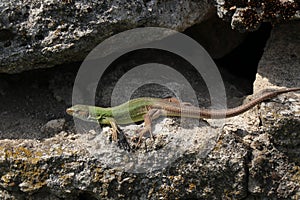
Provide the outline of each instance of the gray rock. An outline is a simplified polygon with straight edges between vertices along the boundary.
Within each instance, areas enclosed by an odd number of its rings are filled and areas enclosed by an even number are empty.
[[[299,66],[300,60],[300,45],[299,30],[300,22],[294,22],[287,25],[281,25],[275,28],[272,32],[263,56],[259,64],[257,76],[254,86],[255,91],[265,88],[278,87],[278,86],[285,87],[300,87],[300,70]],[[263,127],[273,136],[274,144],[277,148],[288,156],[290,160],[295,161],[298,165],[300,162],[300,150],[299,146],[300,142],[300,117],[299,113],[300,109],[300,104],[298,100],[300,96],[299,93],[291,93],[282,95],[270,102],[263,103],[260,110]]]
[[[249,146],[251,147],[251,161],[249,164],[248,189],[251,195],[263,198],[268,197],[272,197],[280,199],[290,199],[297,198],[297,193],[299,193],[299,181],[297,180],[299,177],[299,169],[294,163],[290,163],[288,159],[282,152],[278,151],[274,145],[271,140],[272,136],[267,133],[262,133],[258,135],[250,135],[244,138],[244,142],[249,142]]]
[[[211,11],[212,5],[207,1],[192,1],[188,0],[180,1],[176,0],[170,1],[132,1],[95,1],[91,2],[87,1],[61,1],[51,0],[46,2],[40,1],[24,1],[26,2],[4,0],[0,2],[0,49],[1,53],[0,58],[0,72],[13,73],[39,68],[51,67],[55,65],[83,60],[88,53],[98,44],[106,38],[112,35],[135,27],[152,26],[166,27],[181,31],[194,24],[201,22],[206,14]]]
[[[259,90],[276,86],[289,87],[299,87],[300,79],[299,71],[300,55],[300,42],[299,33],[300,21],[295,21],[287,24],[283,24],[274,28],[271,33],[270,37],[268,41],[263,55],[259,63],[258,67],[258,71],[254,85],[255,92],[259,91]]]
[[[246,1],[224,0],[216,0],[217,11],[220,18],[231,22],[231,27],[242,32],[250,31],[254,31],[258,29],[261,23],[266,22],[270,22],[274,23],[283,22],[290,20],[296,20],[300,18],[299,1],[296,0],[288,1],[277,0],[273,1],[264,0],[262,1]]]
[[[153,122],[154,141],[146,134],[142,145],[133,152],[124,151],[111,141],[111,129],[105,126],[101,131],[87,124],[83,131],[69,129],[68,133],[63,131],[51,138],[31,139],[0,139],[0,199],[176,199],[255,199],[259,198],[272,199],[296,199],[300,196],[299,169],[299,94],[289,93],[265,102],[245,113],[227,120],[218,127],[215,119],[204,122],[188,119],[179,120],[167,118]],[[274,29],[259,65],[257,79],[254,85],[255,93],[263,89],[280,86],[289,87],[299,86],[299,22],[294,22],[288,25],[282,25]],[[70,55],[76,56],[81,47],[87,50],[87,46],[93,43],[87,39],[84,45],[84,36],[79,38],[74,49],[68,46],[75,38],[66,39],[65,35],[76,28],[67,25],[67,29],[57,33],[57,39],[44,46],[47,50],[45,57],[50,57],[44,67],[52,65],[56,62],[64,62],[71,58],[53,61],[48,52],[54,52],[54,57]],[[50,89],[37,98],[44,107],[37,109],[40,114],[23,124],[30,126],[51,110],[51,103],[45,94],[52,94],[57,101],[70,103],[70,97],[65,94],[71,87],[63,81],[73,79],[56,76],[50,84]],[[40,8],[40,12],[46,11],[53,12],[50,8],[65,9],[66,15],[75,9],[84,17],[79,20],[85,20],[90,8],[94,12],[101,6],[95,3],[96,8],[86,7],[87,13],[82,12],[82,7],[71,1],[51,4],[47,3],[31,3],[34,8]],[[5,83],[0,88],[4,96],[12,91],[16,92],[11,98],[30,111],[34,104],[23,103],[18,91],[24,92],[25,96],[31,93],[21,87],[16,90],[10,90],[10,85]],[[42,129],[50,134],[64,130],[65,120],[54,120],[47,123]],[[5,100],[1,105],[5,110],[0,113],[2,117],[7,115],[11,116],[5,122],[11,126],[19,126],[10,123],[20,123],[20,117],[6,108]],[[135,132],[143,125],[129,125],[121,127],[127,138],[134,138]],[[4,44],[9,40],[18,47],[20,40],[14,40],[5,29],[0,35]],[[28,64],[28,55],[24,53],[23,46],[20,50],[20,55],[24,55],[23,63]],[[27,12],[26,5],[19,7],[20,15]],[[3,9],[3,13],[14,13],[17,11]],[[9,72],[26,70],[21,66]],[[34,23],[29,31],[29,36],[36,27]],[[171,5],[169,1],[163,1],[162,5]],[[41,58],[33,58],[33,63],[37,62]],[[54,19],[64,18],[64,13]],[[128,140],[132,147],[135,141]],[[154,1],[149,1],[144,5],[150,5]],[[173,84],[179,91],[181,86]],[[41,50],[41,45],[37,44],[37,49]],[[168,95],[167,90],[160,94]],[[33,16],[38,11],[33,9]],[[8,17],[3,23],[12,19]],[[35,55],[44,53],[37,51]],[[27,41],[32,42],[32,36]],[[18,128],[18,133],[23,131]],[[133,3],[133,7],[138,3]],[[151,89],[148,93],[153,93]]]
[[[43,127],[42,125],[41,132],[44,134],[52,135],[57,134],[63,130],[66,122],[65,119],[53,119],[55,120],[51,120],[47,122]]]
[[[91,143],[86,136],[78,135],[68,135],[61,133],[55,137],[39,142],[35,140],[1,140],[0,160],[1,166],[10,166],[0,170],[2,188],[10,191],[11,196],[17,196],[20,189],[25,194],[30,193],[35,194],[35,197],[42,196],[54,196],[60,198],[78,199],[80,195],[86,193],[88,198],[103,199],[114,199],[118,198],[143,199],[147,198],[152,199],[172,199],[176,197],[181,198],[218,198],[233,195],[240,198],[245,197],[247,193],[246,184],[246,162],[247,148],[241,142],[233,145],[227,145],[231,140],[236,140],[239,136],[227,133],[222,136],[221,142],[217,145],[215,149],[208,157],[204,158],[199,157],[196,152],[190,152],[182,155],[174,162],[164,168],[158,170],[152,171],[150,166],[146,173],[141,173],[125,172],[126,165],[114,168],[110,168],[108,164],[103,162],[99,162],[97,154],[87,151]],[[114,151],[110,152],[113,159],[121,151],[114,147]],[[135,152],[134,156],[143,157],[148,154],[141,152]],[[224,195],[224,189],[229,192]]]

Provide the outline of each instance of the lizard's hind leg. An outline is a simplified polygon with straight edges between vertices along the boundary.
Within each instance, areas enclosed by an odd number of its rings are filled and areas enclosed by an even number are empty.
[[[139,146],[142,140],[143,135],[148,132],[149,132],[152,139],[154,139],[154,137],[152,131],[152,120],[157,118],[163,114],[163,110],[159,109],[150,109],[144,116],[144,127],[140,130],[138,131],[139,137],[138,135],[139,139],[137,145]]]

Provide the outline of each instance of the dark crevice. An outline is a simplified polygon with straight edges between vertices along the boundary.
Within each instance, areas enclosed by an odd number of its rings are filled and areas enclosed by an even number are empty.
[[[3,42],[8,40],[12,40],[15,36],[15,35],[11,30],[7,29],[1,29],[0,32],[0,42]]]
[[[229,54],[220,59],[216,59],[215,61],[220,68],[224,68],[237,77],[245,80],[248,82],[248,86],[246,86],[246,90],[250,95],[252,92],[252,84],[254,81],[257,70],[258,64],[263,54],[266,43],[270,35],[272,27],[270,23],[265,23],[256,31],[248,34],[246,38],[243,43],[236,48]],[[235,85],[241,85],[238,83],[232,83]]]
[[[97,198],[95,198],[93,194],[90,192],[81,192],[78,197],[78,200],[97,200]]]

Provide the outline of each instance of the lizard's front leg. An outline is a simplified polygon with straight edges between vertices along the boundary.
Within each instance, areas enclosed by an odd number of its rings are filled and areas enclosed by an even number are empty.
[[[130,151],[131,149],[130,145],[128,144],[127,140],[123,131],[117,124],[115,119],[113,118],[106,118],[106,120],[108,120],[112,128],[112,140],[118,143],[118,146],[124,149],[125,150]]]

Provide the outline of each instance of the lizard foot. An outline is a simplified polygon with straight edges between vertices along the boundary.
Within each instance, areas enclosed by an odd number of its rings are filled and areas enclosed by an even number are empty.
[[[149,126],[145,126],[145,127],[136,131],[136,135],[138,136],[134,136],[131,138],[131,142],[132,141],[134,142],[136,147],[140,147],[141,144],[143,139],[143,135],[148,132],[149,132],[152,139],[153,140],[155,139],[152,133],[151,126],[150,124]]]
[[[107,118],[112,128],[112,140],[115,142],[117,142],[117,146],[120,148],[125,150],[129,152],[132,150],[123,131],[117,124],[115,120],[116,119],[111,118]]]
[[[132,149],[128,142],[126,137],[122,129],[119,128],[117,132],[117,146],[120,148],[125,150],[129,152],[133,150]]]

